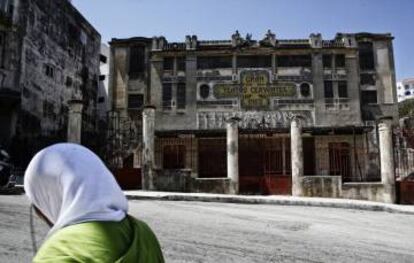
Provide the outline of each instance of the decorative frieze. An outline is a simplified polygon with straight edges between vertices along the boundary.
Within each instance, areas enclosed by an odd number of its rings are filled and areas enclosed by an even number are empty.
[[[239,126],[242,128],[256,129],[263,128],[272,128],[289,127],[290,122],[293,117],[299,115],[303,117],[304,126],[312,126],[314,123],[314,112],[310,111],[241,111],[235,112],[227,111],[229,112],[216,111],[214,112],[199,112],[197,115],[197,125],[199,129],[224,129],[226,121],[231,118],[236,117],[240,119]]]

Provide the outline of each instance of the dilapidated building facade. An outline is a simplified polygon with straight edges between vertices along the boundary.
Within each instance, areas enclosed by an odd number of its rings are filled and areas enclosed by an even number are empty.
[[[64,0],[49,1],[43,0],[25,0],[13,1],[1,1],[7,8],[2,10],[0,24],[0,116],[1,134],[0,143],[9,149],[15,165],[24,167],[35,151],[51,143],[59,141],[66,141],[69,106],[68,102],[72,99],[81,99],[83,103],[83,116],[82,131],[85,145],[89,143],[96,133],[96,102],[99,77],[100,47],[101,39],[100,35],[72,5],[70,1]]]
[[[388,140],[391,127],[398,119],[392,39],[392,35],[366,33],[348,34],[338,33],[332,40],[324,40],[320,34],[311,34],[307,39],[280,39],[269,30],[261,40],[254,40],[250,34],[243,38],[237,31],[227,40],[200,40],[195,36],[187,36],[184,42],[169,42],[164,37],[120,39],[112,39],[111,46],[110,93],[112,104],[113,126],[127,132],[115,134],[111,138],[126,139],[115,158],[119,167],[141,168],[143,176],[143,189],[149,189],[204,192],[279,194],[342,197],[387,201],[389,189],[383,186],[384,172],[394,168],[381,166],[380,139]],[[378,125],[386,127],[381,130]]]

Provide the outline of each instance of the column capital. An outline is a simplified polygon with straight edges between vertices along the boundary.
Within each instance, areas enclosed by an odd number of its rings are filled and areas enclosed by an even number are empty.
[[[69,106],[70,105],[77,104],[82,104],[83,106],[83,101],[80,99],[72,99],[68,101]]]
[[[378,118],[377,119],[378,123],[392,122],[393,121],[393,117],[391,116],[382,116]]]
[[[226,120],[228,121],[225,122],[230,123],[237,123],[242,120],[241,119],[240,117],[232,117]]]
[[[156,108],[156,106],[151,104],[147,104],[146,106],[145,104],[143,108],[144,110],[151,109],[155,110]]]
[[[81,113],[83,109],[83,101],[78,99],[73,99],[68,101],[69,111],[69,112],[76,113]]]
[[[302,127],[305,121],[306,120],[304,116],[297,114],[298,115],[293,115],[291,118],[291,126],[294,125],[296,125]]]

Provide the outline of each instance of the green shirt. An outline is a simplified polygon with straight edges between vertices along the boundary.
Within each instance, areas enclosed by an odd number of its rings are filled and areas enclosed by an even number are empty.
[[[64,263],[69,262],[80,262],[84,263],[88,262],[111,263],[115,262],[120,263],[127,263],[131,262],[138,263],[163,263],[164,261],[160,246],[156,237],[147,224],[130,216],[128,216],[120,222],[89,222],[68,226],[59,230],[47,239],[38,252],[33,261],[45,263],[52,262],[60,262]]]

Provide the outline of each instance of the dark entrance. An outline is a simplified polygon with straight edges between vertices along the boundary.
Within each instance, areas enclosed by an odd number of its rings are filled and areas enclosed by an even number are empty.
[[[291,195],[290,141],[288,138],[252,137],[254,138],[240,138],[239,147],[239,159],[240,193],[249,194],[270,194]]]

